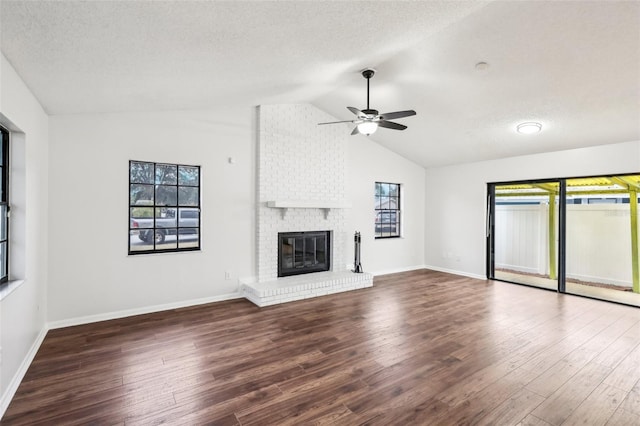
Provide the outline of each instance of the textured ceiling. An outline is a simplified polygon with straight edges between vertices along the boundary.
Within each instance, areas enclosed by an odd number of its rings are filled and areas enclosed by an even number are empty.
[[[370,138],[427,167],[640,139],[640,1],[543,2],[539,1],[312,2],[56,1],[0,1],[0,47],[49,114],[217,108],[234,105],[249,106],[270,103],[311,103],[342,120],[353,117],[345,106],[366,107],[366,84],[358,71],[369,66],[379,71],[371,81],[371,106],[383,112],[412,108],[419,115],[397,121],[410,126],[404,132],[382,129]],[[533,120],[543,123],[543,132],[532,137],[514,133],[516,123]],[[488,62],[487,70],[475,70],[476,62]]]

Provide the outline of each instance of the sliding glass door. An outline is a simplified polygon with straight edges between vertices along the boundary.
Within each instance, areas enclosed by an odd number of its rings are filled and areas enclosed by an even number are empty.
[[[614,176],[567,179],[566,243],[567,249],[566,292],[569,293],[640,306],[640,279],[638,269],[638,193],[640,189],[640,175],[620,175]]]
[[[556,290],[558,286],[558,264],[559,204],[560,181],[533,181],[489,185],[489,206],[488,247],[491,261],[489,278]]]
[[[488,184],[487,213],[487,278],[555,290],[562,292],[633,305],[640,306],[639,212],[640,174],[563,179]]]

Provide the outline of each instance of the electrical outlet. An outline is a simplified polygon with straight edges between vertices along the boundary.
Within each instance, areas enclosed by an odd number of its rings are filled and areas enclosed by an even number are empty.
[[[225,280],[227,280],[231,279],[231,275],[230,271],[225,271]]]

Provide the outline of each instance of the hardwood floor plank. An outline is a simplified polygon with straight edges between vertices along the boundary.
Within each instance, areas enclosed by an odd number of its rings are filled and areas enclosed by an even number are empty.
[[[483,390],[511,373],[518,368],[508,360],[507,361],[491,365],[482,369],[459,382],[448,388],[445,394],[440,397],[440,400],[452,406],[456,406],[472,398]],[[537,373],[529,373],[530,380],[537,376]]]
[[[308,410],[299,416],[286,418],[277,424],[281,426],[294,426],[304,424],[312,424],[316,425],[321,424],[331,425],[342,424],[352,424],[355,420],[356,416],[342,403],[332,403],[325,406],[321,406],[313,410]]]
[[[627,393],[612,386],[602,383],[578,406],[564,422],[563,425],[569,426],[589,424],[594,426],[601,425],[605,425],[621,404]]]
[[[596,354],[582,348],[578,348],[560,360],[527,385],[527,389],[547,398],[551,395],[575,375],[590,361],[596,356]]]
[[[604,317],[597,317],[577,330],[542,351],[522,366],[526,368],[538,371],[542,373],[551,368],[560,359],[562,359],[569,355],[576,347],[584,344],[606,329],[610,321],[615,323],[612,319]],[[623,332],[616,327],[611,329],[615,336]],[[610,340],[614,340],[608,333],[604,333]]]
[[[366,389],[366,384],[359,380],[355,380],[348,374],[332,374],[293,391],[285,392],[274,401],[259,407],[249,407],[236,413],[242,425],[271,425],[280,424],[289,419],[297,419],[303,417],[311,417],[324,415],[327,408],[340,403],[351,394]]]
[[[614,369],[624,358],[638,346],[638,339],[640,336],[640,321],[635,321],[630,317],[626,322],[620,321],[621,324],[629,325],[628,329],[617,339],[609,345],[601,345],[602,350],[593,361],[607,366]]]
[[[640,380],[638,380],[635,385],[627,395],[627,396],[623,402],[621,408],[627,411],[636,415],[640,416]],[[606,384],[606,378],[605,381]]]
[[[526,416],[544,400],[544,398],[523,388],[518,392],[505,401],[478,421],[476,425],[501,425],[516,424],[523,420]]]
[[[233,382],[219,381],[206,382],[200,385],[177,391],[174,394],[176,401],[181,404],[196,399],[204,401],[209,404],[217,404],[258,390],[283,381],[289,378],[304,374],[304,371],[298,365],[291,365],[282,369],[263,375]]]
[[[549,423],[556,425],[560,424],[569,417],[574,410],[581,404],[596,387],[598,387],[605,377],[610,373],[611,369],[600,364],[590,362],[577,373],[541,404],[532,412],[535,416]]]
[[[456,276],[436,271],[420,270],[376,277],[373,288],[263,308],[239,299],[54,330],[48,333],[0,423],[4,425],[150,425],[154,424],[289,425],[295,424],[386,425],[447,425],[490,424],[553,425],[594,420],[601,424],[638,424],[640,400],[640,309],[633,308],[514,285]]]
[[[100,394],[78,395],[63,401],[36,407],[32,410],[24,412],[18,409],[14,412],[7,411],[2,420],[2,424],[28,425],[87,424],[93,422],[103,422],[122,421],[128,416],[134,413],[145,413],[162,407],[175,406],[175,400],[171,394],[158,394],[147,388],[145,394],[137,393],[128,393],[122,388],[108,389]]]
[[[358,420],[357,416],[350,411],[346,406],[342,405],[335,408],[335,409],[324,414],[318,416],[313,419],[313,424],[316,426],[325,426],[344,425],[357,424]]]
[[[100,381],[93,378],[89,378],[90,380],[75,381],[58,383],[54,383],[50,386],[44,386],[40,385],[27,390],[21,388],[14,397],[16,408],[13,412],[14,415],[24,414],[25,412],[36,411],[40,408],[58,405],[70,400],[77,400],[80,396],[96,395],[103,396],[105,392],[122,386],[122,378]]]
[[[398,407],[388,410],[383,411],[379,410],[372,413],[365,413],[360,416],[361,421],[352,424],[374,425],[426,425],[453,424],[448,416],[450,406],[437,399],[430,398],[413,406],[407,407]]]
[[[640,343],[614,368],[610,375],[603,379],[605,383],[626,391],[631,391],[640,379]]]
[[[520,422],[515,426],[553,426],[548,423],[538,418],[531,414],[529,414]]]
[[[196,397],[187,399],[174,407],[159,409],[149,413],[132,415],[126,419],[126,425],[179,424],[216,423],[219,418],[228,419],[236,412],[250,406],[261,406],[268,403],[282,394],[276,384],[271,386],[214,403],[206,399]]]
[[[640,416],[626,410],[619,408],[611,417],[606,424],[608,426],[636,426],[640,424]]]
[[[451,407],[446,417],[448,421],[454,424],[474,424],[494,410],[511,397],[519,392],[538,374],[521,368],[517,368],[497,381],[477,392],[470,394],[468,398],[457,405]]]

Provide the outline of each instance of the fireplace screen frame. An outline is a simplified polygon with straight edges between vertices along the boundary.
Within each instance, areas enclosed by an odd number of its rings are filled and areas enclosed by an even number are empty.
[[[318,272],[331,271],[331,255],[332,235],[332,231],[305,231],[303,232],[286,232],[278,233],[278,277],[283,277]],[[295,242],[292,248],[293,252],[290,255],[283,252],[284,245],[283,241],[291,238],[302,240],[302,265],[297,267],[295,257],[296,251]],[[306,255],[314,255],[318,252],[317,243],[320,238],[324,238],[324,262],[320,262],[314,257],[314,263],[308,264]],[[315,245],[312,253],[306,249],[306,245],[310,239],[313,239]],[[291,259],[292,266],[285,265],[285,258]]]

